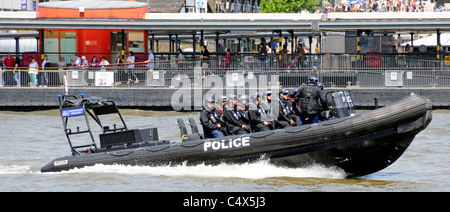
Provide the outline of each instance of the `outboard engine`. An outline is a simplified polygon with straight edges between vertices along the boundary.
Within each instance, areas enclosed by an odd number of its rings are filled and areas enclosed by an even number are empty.
[[[332,107],[330,110],[330,117],[341,118],[343,117],[354,116],[356,115],[353,102],[351,97],[348,91],[337,91],[333,92],[327,93],[327,101],[328,99],[329,94],[331,94],[331,103]]]

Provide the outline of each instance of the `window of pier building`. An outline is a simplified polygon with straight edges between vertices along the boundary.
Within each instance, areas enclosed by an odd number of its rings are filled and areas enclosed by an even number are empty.
[[[43,44],[45,54],[48,55],[48,59],[51,61],[59,61],[61,57],[64,57],[66,62],[74,58],[76,51],[76,31],[62,30],[45,30],[44,33],[44,46]]]

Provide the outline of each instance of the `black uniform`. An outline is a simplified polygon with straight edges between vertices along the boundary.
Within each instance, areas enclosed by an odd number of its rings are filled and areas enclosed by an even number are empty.
[[[275,123],[276,128],[283,128],[291,126],[290,124],[291,116],[291,112],[287,101],[286,100],[278,99],[278,115],[277,119]]]
[[[301,86],[295,97],[298,101],[300,103],[302,123],[304,124],[313,123],[317,123],[320,110],[319,109],[321,106],[320,102],[322,102],[326,105],[326,100],[320,88],[314,83],[308,83],[307,85]]]
[[[289,117],[289,118],[293,120],[295,124],[295,126],[299,126],[301,122],[300,121],[300,111],[299,107],[298,102],[294,102],[296,101],[291,97],[288,97],[286,100],[287,105],[290,110]]]
[[[203,130],[205,138],[213,138],[212,132],[215,130],[220,130],[217,126],[217,124],[220,124],[219,119],[220,119],[215,112],[215,108],[211,109],[203,108],[203,109],[200,114],[200,121],[203,128]]]
[[[244,124],[244,123],[241,119],[240,114],[233,108],[228,105],[226,105],[224,109],[223,118],[224,121],[228,132],[233,135],[244,134],[249,132],[247,130],[242,128],[242,127]]]
[[[268,126],[264,124],[262,117],[265,115],[264,110],[262,110],[259,106],[254,103],[250,103],[249,105],[249,109],[248,113],[250,122],[250,124],[252,131],[257,132],[268,130],[269,130],[269,127]]]
[[[239,114],[241,121],[249,127],[249,123],[248,110],[247,106],[243,105],[239,103],[238,104],[235,109],[238,114]]]
[[[222,105],[216,104],[214,107],[215,114],[218,118],[218,124],[221,124],[223,127],[220,129],[219,130],[224,136],[229,135],[229,133],[226,127],[223,126],[225,126],[225,122],[223,118],[224,110]],[[220,104],[222,104],[221,102]]]
[[[260,104],[259,103],[259,107],[263,110],[265,115],[263,121],[271,122],[272,123],[274,122],[276,118],[273,117],[273,106],[271,101],[269,102],[266,100],[262,100]]]

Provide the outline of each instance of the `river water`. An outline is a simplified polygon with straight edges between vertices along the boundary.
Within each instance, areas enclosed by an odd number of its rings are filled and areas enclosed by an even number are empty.
[[[41,173],[40,168],[55,158],[71,154],[63,131],[58,110],[29,112],[16,112],[0,111],[0,191],[150,191],[227,192],[243,191],[248,192],[263,192],[279,191],[283,192],[328,191],[450,191],[450,147],[449,143],[450,133],[450,110],[433,110],[433,119],[427,129],[418,134],[412,144],[399,160],[389,167],[376,173],[355,179],[346,179],[344,173],[338,169],[321,167],[320,165],[296,169],[276,167],[263,160],[252,164],[208,166],[204,165],[193,166],[159,167],[108,165],[100,165],[56,173]],[[198,120],[198,112],[185,113],[135,110],[127,109],[121,111],[129,128],[158,127],[159,138],[176,141],[180,140],[176,120],[179,116],[185,120],[190,117]],[[93,128],[95,123],[91,122]]]

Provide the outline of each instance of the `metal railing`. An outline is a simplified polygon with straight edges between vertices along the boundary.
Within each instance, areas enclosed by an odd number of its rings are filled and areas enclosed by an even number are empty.
[[[69,66],[62,69],[57,67],[55,63],[43,70],[39,70],[37,76],[37,86],[47,87],[56,87],[63,86],[64,75],[68,76],[68,86],[140,87],[177,87],[182,82],[195,86],[196,80],[202,79],[203,86],[216,84],[220,81],[224,86],[252,86],[252,80],[258,80],[262,75],[271,80],[271,76],[277,76],[277,82],[272,82],[284,87],[296,87],[307,81],[308,76],[315,75],[325,86],[340,87],[352,86],[369,87],[450,87],[450,64],[444,60],[438,60],[416,55],[388,55],[370,54],[360,55],[359,60],[357,55],[314,54],[310,55],[285,54],[264,56],[256,55],[248,55],[228,57],[215,57],[207,59],[161,60],[166,57],[159,57],[154,63],[136,62],[133,69],[127,64],[114,64],[104,67],[77,67]],[[27,67],[20,67],[15,70],[3,68],[0,82],[0,86],[19,86],[35,86],[30,80],[35,77],[31,75]]]

